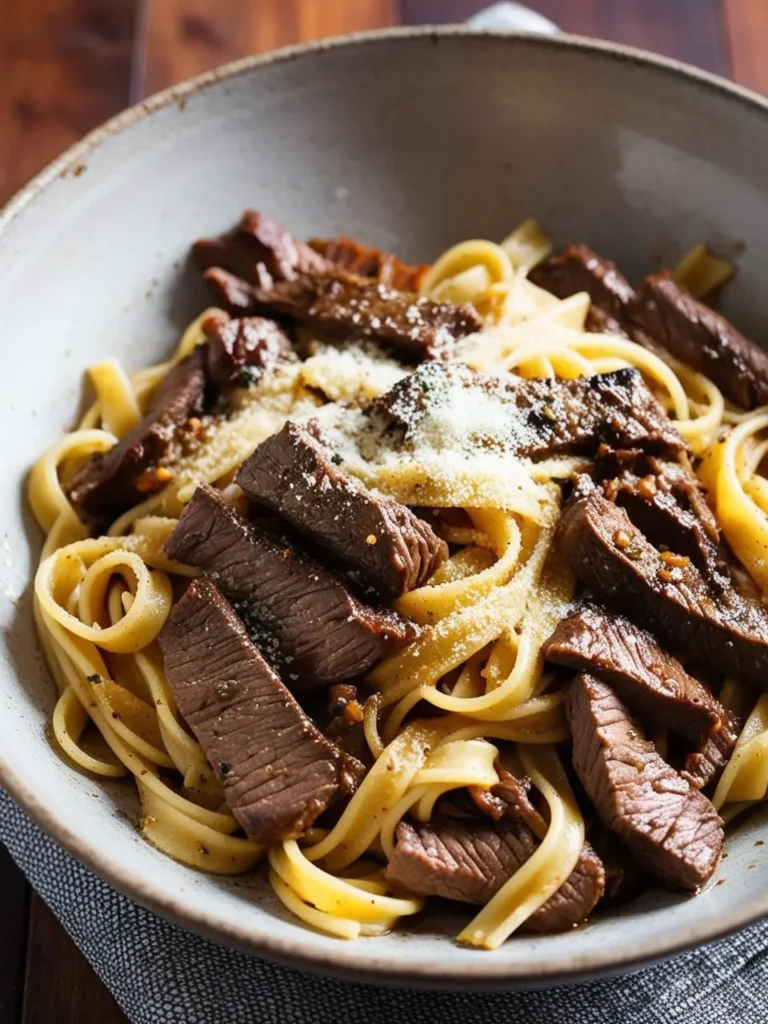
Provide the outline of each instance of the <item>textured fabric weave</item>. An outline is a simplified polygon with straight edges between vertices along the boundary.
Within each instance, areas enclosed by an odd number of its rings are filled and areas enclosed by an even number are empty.
[[[86,870],[41,831],[7,795],[0,790],[0,839],[113,993],[132,1024],[374,1024],[406,1021],[410,1024],[678,1024],[766,1024],[768,1020],[768,923],[755,926],[729,939],[622,978],[536,992],[477,994],[392,990],[329,980],[272,965],[188,934],[138,906]]]

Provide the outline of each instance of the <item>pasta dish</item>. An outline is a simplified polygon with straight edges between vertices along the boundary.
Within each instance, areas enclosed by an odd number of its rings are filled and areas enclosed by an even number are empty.
[[[44,453],[29,474],[29,501],[46,539],[35,581],[35,624],[59,692],[51,724],[54,741],[73,768],[102,778],[133,780],[141,803],[140,832],[160,851],[200,871],[232,875],[263,867],[284,907],[308,925],[339,938],[381,934],[439,897],[468,905],[460,942],[493,950],[517,930],[550,933],[569,929],[657,884],[694,895],[714,877],[728,823],[766,797],[768,778],[768,355],[712,308],[733,268],[698,246],[673,270],[650,274],[636,290],[610,262],[578,243],[556,254],[536,221],[526,221],[502,241],[463,241],[421,267],[347,238],[301,241],[263,214],[248,210],[231,232],[194,243],[193,256],[214,296],[166,361],[130,374],[112,357],[87,369],[95,398],[76,427]]]

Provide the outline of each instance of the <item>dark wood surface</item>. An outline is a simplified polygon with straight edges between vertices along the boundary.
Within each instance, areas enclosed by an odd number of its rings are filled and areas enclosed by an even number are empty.
[[[386,25],[460,21],[489,4],[485,0],[208,0],[0,0],[0,203],[55,155],[101,121],[142,96],[227,61],[294,42]],[[644,47],[727,76],[751,88],[768,93],[768,0],[528,0],[529,5],[569,31]],[[0,1024],[125,1024],[124,1015],[49,910],[30,890],[6,853],[0,847]]]

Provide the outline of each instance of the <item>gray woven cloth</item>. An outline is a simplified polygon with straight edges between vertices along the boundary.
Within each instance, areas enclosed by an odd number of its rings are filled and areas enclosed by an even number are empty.
[[[0,791],[0,838],[39,894],[46,901],[134,1024],[376,1024],[406,1021],[410,1024],[733,1024],[766,1024],[768,1020],[768,921],[728,939],[626,977],[542,991],[478,994],[383,989],[307,975],[258,960],[186,933],[131,902],[88,871],[44,834],[4,792]]]

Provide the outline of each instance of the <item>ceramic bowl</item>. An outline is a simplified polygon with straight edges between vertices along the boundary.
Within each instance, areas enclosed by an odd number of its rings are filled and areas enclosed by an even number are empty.
[[[727,290],[725,309],[746,333],[761,339],[768,319],[768,193],[765,188],[768,106],[760,98],[700,72],[634,51],[578,39],[495,34],[447,28],[362,35],[249,59],[157,96],[116,118],[57,160],[15,197],[0,216],[0,299],[5,337],[0,392],[3,473],[0,608],[5,637],[0,674],[0,780],[36,821],[82,862],[134,899],[186,928],[254,953],[317,970],[404,985],[530,986],[621,970],[715,938],[768,912],[768,818],[758,813],[737,830],[713,885],[693,900],[655,890],[616,913],[599,914],[579,931],[552,937],[515,936],[493,954],[469,950],[451,941],[467,914],[459,910],[422,919],[414,929],[348,944],[309,930],[281,909],[260,876],[223,881],[181,867],[146,844],[136,832],[137,805],[132,785],[102,783],[72,772],[55,754],[45,732],[55,696],[33,633],[29,587],[41,542],[24,502],[23,479],[37,455],[71,425],[80,402],[83,367],[114,354],[132,370],[162,357],[206,299],[186,259],[192,239],[228,228],[247,205],[267,210],[303,236],[346,233],[423,262],[460,238],[504,236],[520,219],[535,215],[559,244],[578,239],[616,260],[631,278],[703,240],[736,259],[739,274]]]

